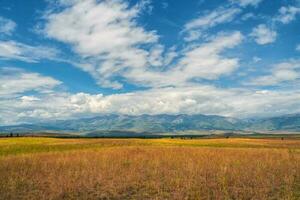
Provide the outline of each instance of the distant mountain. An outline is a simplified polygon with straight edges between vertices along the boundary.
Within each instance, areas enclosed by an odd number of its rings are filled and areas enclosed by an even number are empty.
[[[168,132],[190,130],[232,130],[236,129],[236,125],[240,123],[237,119],[218,116],[202,115],[165,115],[141,115],[137,116],[121,115],[104,115],[92,118],[89,118],[74,120],[59,121],[47,124],[48,126],[52,127],[56,127],[63,130],[86,131],[101,130],[124,130],[140,132]]]
[[[122,130],[140,132],[151,132],[151,133],[180,131],[191,130],[234,130],[241,129],[242,122],[237,119],[224,117],[220,116],[210,115],[170,115],[165,114],[161,115],[143,115],[135,116],[110,114],[112,115],[103,115],[91,118],[87,118],[72,120],[62,120],[29,125],[25,124],[24,125],[6,126],[0,127],[0,131],[38,131],[44,130],[63,131],[70,131],[83,132],[105,130],[103,131]]]
[[[267,130],[271,131],[273,130],[292,131],[300,131],[300,114],[290,114],[292,115],[287,115],[276,117],[262,119],[258,120],[253,120],[255,121],[250,124],[249,124],[248,128],[254,130]]]
[[[107,135],[116,131],[121,131],[128,133],[132,132],[143,133],[158,133],[175,132],[197,130],[215,130],[236,131],[240,130],[271,131],[275,130],[300,131],[300,114],[288,115],[277,117],[261,119],[242,120],[233,118],[213,115],[188,115],[184,114],[176,115],[169,115],[165,114],[159,115],[140,115],[136,116],[111,114],[109,115],[103,115],[91,118],[87,118],[71,120],[59,120],[46,123],[30,124],[24,124],[12,126],[4,126],[0,127],[0,132],[31,132],[46,131],[81,132],[89,134],[94,134],[99,132],[104,133]]]

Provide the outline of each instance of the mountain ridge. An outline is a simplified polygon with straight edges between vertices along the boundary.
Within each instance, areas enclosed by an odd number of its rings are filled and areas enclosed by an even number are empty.
[[[182,114],[172,115],[168,114],[152,115],[145,114],[141,115],[130,115],[108,114],[87,118],[64,120],[58,120],[46,122],[42,122],[33,124],[24,124],[8,126],[0,126],[0,132],[20,132],[41,131],[50,130],[54,131],[77,132],[102,131],[122,131],[145,132],[153,133],[172,132],[195,130],[223,130],[232,131],[249,130],[258,131],[256,130],[267,131],[283,130],[294,131],[300,131],[300,114],[292,114],[274,117],[259,119],[240,119],[215,115],[208,115],[198,114],[194,115]]]

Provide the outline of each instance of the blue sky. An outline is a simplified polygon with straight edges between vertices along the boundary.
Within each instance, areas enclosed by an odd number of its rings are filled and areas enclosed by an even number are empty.
[[[85,117],[111,113],[135,115],[146,114],[213,114],[241,118],[275,116],[300,112],[300,0],[190,0],[189,2],[177,0],[156,1],[152,0],[122,0],[102,1],[92,0],[22,1],[0,1],[0,125]]]

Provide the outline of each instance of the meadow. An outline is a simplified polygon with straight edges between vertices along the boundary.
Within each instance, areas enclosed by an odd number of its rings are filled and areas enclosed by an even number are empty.
[[[253,138],[201,139],[186,140],[182,139],[76,139],[19,137],[21,138],[0,138],[0,199],[126,199],[256,199],[300,199],[300,139],[282,139],[278,138],[258,139]]]

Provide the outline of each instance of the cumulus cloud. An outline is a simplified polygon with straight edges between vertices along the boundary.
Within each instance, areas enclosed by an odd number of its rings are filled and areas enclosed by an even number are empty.
[[[173,85],[174,86],[189,84],[190,80],[194,78],[210,79],[215,79],[222,75],[229,74],[237,68],[238,63],[238,59],[234,58],[227,58],[221,55],[225,49],[232,48],[240,43],[242,38],[241,33],[237,32],[220,35],[208,41],[193,46],[189,46],[184,51],[178,52],[175,46],[168,48],[159,43],[159,37],[155,31],[148,31],[137,23],[137,19],[140,14],[141,5],[130,6],[125,1],[101,1],[89,0],[87,1],[76,1],[72,2],[62,9],[57,12],[50,12],[45,17],[47,23],[44,28],[44,31],[47,36],[63,42],[71,44],[74,52],[81,56],[82,62],[76,65],[93,76],[93,77],[101,87],[108,87],[116,89],[122,88],[123,84],[120,80],[141,86],[162,87]],[[185,26],[186,29],[196,29],[202,26],[211,26],[231,20],[239,11],[239,9],[221,9],[213,14],[208,15],[207,19],[197,20],[192,21]],[[172,61],[176,58],[176,62]]]
[[[275,20],[280,22],[284,24],[287,24],[295,20],[297,15],[300,14],[300,8],[292,6],[284,6],[279,9],[279,14],[276,18],[275,16]]]
[[[9,40],[10,41],[0,41],[0,59],[4,59],[8,60],[12,59],[13,60],[19,60],[27,62],[37,62],[42,59],[54,59],[60,53],[57,49],[49,47],[41,46],[33,46],[13,41]]]
[[[264,24],[261,24],[254,28],[253,29],[251,34],[249,35],[255,38],[256,43],[263,45],[267,44],[272,43],[276,40],[277,36],[277,32],[276,30],[278,25],[281,24],[288,24],[296,19],[297,16],[300,12],[300,8],[298,7],[293,6],[289,5],[291,6],[283,6],[278,10],[279,14],[278,14],[271,20],[273,23],[273,27],[272,29],[268,27]]]
[[[0,16],[0,34],[11,35],[14,30],[15,30],[16,26],[17,26],[15,22],[9,19],[4,18]]]
[[[232,7],[220,7],[216,9],[198,17],[198,18],[194,19],[184,25],[184,32],[187,34],[184,39],[187,41],[192,41],[199,38],[200,37],[202,32],[217,25],[230,22],[241,12],[241,9]]]
[[[111,53],[119,49],[123,50],[129,48],[134,48],[134,45],[149,43],[157,40],[157,36],[152,32],[146,32],[142,27],[138,26],[134,20],[138,15],[139,12],[138,7],[129,8],[127,4],[119,1],[104,1],[100,3],[93,0],[88,0],[86,1],[76,1],[62,11],[57,13],[50,13],[47,17],[48,22],[45,29],[47,36],[66,42],[73,44],[77,52],[85,56],[98,55]]]
[[[0,125],[11,124],[26,122],[30,122],[30,118],[33,122],[39,120],[39,116],[35,114],[37,118],[33,118],[25,115],[28,113],[44,113],[43,119],[50,119],[44,117],[54,112],[54,108],[56,103],[61,104],[56,99],[50,99],[51,96],[56,98],[59,93],[53,94],[57,91],[55,89],[63,83],[51,77],[42,75],[38,73],[30,72],[18,68],[10,67],[0,67],[0,114],[1,112],[0,121]],[[56,101],[51,102],[52,106],[46,106],[49,99]],[[60,113],[59,115],[61,116],[64,114]],[[43,96],[40,98],[37,96]],[[33,95],[28,95],[30,93]],[[54,116],[53,114],[50,116]]]
[[[74,1],[58,12],[52,12],[45,16],[47,22],[44,31],[48,37],[53,38],[72,45],[75,52],[85,59],[89,59],[89,63],[92,63],[92,67],[88,68],[93,77],[97,78],[99,85],[106,87],[121,88],[122,84],[116,81],[112,81],[113,77],[121,73],[128,68],[138,68],[145,67],[148,63],[148,57],[150,56],[150,62],[153,62],[153,55],[145,46],[157,43],[158,37],[154,31],[147,31],[137,23],[136,19],[140,14],[141,4],[131,7],[125,2],[116,0],[110,1],[107,0],[99,2],[95,0],[89,0],[85,1]],[[154,55],[157,57],[160,55]],[[157,64],[158,62],[153,63]]]
[[[137,115],[144,114],[177,114],[181,113],[190,114],[211,114],[235,117],[267,116],[277,114],[288,114],[292,107],[295,112],[300,110],[300,106],[299,102],[300,94],[297,90],[272,91],[252,90],[239,88],[231,89],[218,88],[213,86],[203,85],[198,85],[157,88],[141,91],[108,95],[98,94],[78,93],[72,94],[60,91],[57,87],[63,83],[53,78],[36,73],[29,72],[15,68],[1,68],[0,79],[0,124],[31,123],[56,119],[63,119],[83,117],[114,113],[121,114]],[[296,67],[290,63],[283,63],[277,66],[282,70],[285,69],[296,69]],[[232,42],[224,41],[224,43],[218,45],[233,45]]]
[[[232,48],[241,43],[243,37],[240,32],[234,32],[232,33],[218,36],[210,42],[196,47],[189,50],[185,53],[183,57],[180,61],[178,65],[178,70],[183,76],[187,76],[187,79],[192,78],[215,79],[219,77],[220,75],[229,74],[238,67],[238,59],[234,58],[226,58],[219,55],[226,49]]]
[[[24,97],[9,99],[0,99],[0,109],[1,113],[0,120],[0,124],[8,124],[24,122],[32,122],[56,119],[63,119],[93,116],[101,114],[111,114],[109,113],[136,115],[145,114],[177,114],[181,113],[192,114],[209,114],[229,116],[234,117],[271,116],[289,113],[291,109],[295,112],[300,111],[300,106],[299,102],[300,94],[297,90],[274,91],[262,90],[232,89],[224,89],[211,86],[192,86],[188,87],[179,87],[175,88],[171,87],[153,89],[131,93],[113,94],[109,95],[80,93],[72,94],[62,92],[54,94],[43,94],[36,97]]]
[[[56,119],[64,119],[93,116],[110,113],[136,115],[145,114],[199,114],[197,113],[228,116],[233,117],[248,117],[259,116],[263,117],[283,114],[287,114],[292,110],[295,112],[300,112],[300,103],[299,105],[300,92],[298,89],[292,90],[258,90],[242,88],[234,88],[228,89],[205,85],[186,85],[174,87],[153,88],[147,90],[116,94],[105,95],[100,94],[77,93],[73,94],[64,92],[56,88],[63,83],[53,78],[36,73],[29,72],[15,68],[1,68],[0,79],[0,124],[31,123]],[[299,68],[299,61],[294,60],[278,64],[274,67],[274,71],[281,73],[285,70],[292,70],[297,71]],[[222,48],[219,46],[229,46],[235,45],[233,41],[222,39],[223,43],[216,42],[217,48]],[[239,40],[236,32],[235,44]],[[221,36],[217,39],[221,40]]]
[[[261,24],[254,28],[253,29],[250,35],[250,36],[254,37],[255,40],[257,44],[263,45],[267,44],[272,43],[276,40],[277,36],[277,32],[276,30],[279,24],[288,24],[296,19],[297,15],[300,13],[300,9],[299,7],[291,6],[282,6],[279,10],[279,14],[278,14],[271,20],[273,24],[273,28],[268,27],[264,24]]]
[[[57,86],[61,84],[61,82],[57,80],[52,78],[53,77],[44,76],[38,73],[28,72],[21,69],[10,67],[3,67],[1,68],[0,69],[0,93],[1,97],[0,98],[9,97],[7,96],[17,95],[21,94],[25,92],[36,91],[34,92],[46,93],[50,92]]]
[[[277,85],[283,82],[291,82],[296,80],[300,78],[300,61],[298,60],[291,60],[289,61],[280,63],[273,66],[270,75],[261,76],[257,77],[252,80],[250,80],[247,84],[251,85],[262,86],[279,86]]]
[[[261,24],[254,28],[253,29],[250,35],[250,36],[254,37],[255,40],[257,44],[263,45],[267,44],[272,43],[276,40],[277,36],[277,32],[269,28],[264,24]]]
[[[191,84],[191,80],[197,78],[209,80],[217,79],[219,77],[223,75],[227,75],[234,71],[238,66],[239,60],[236,58],[229,58],[222,56],[222,52],[227,49],[232,48],[240,44],[243,38],[242,34],[239,32],[231,32],[233,33],[221,34],[219,35],[209,41],[205,43],[194,46],[186,50],[175,65],[171,68],[167,70],[158,71],[148,70],[137,68],[129,72],[125,75],[128,79],[134,82],[145,85],[154,87],[173,86],[182,86]]]

